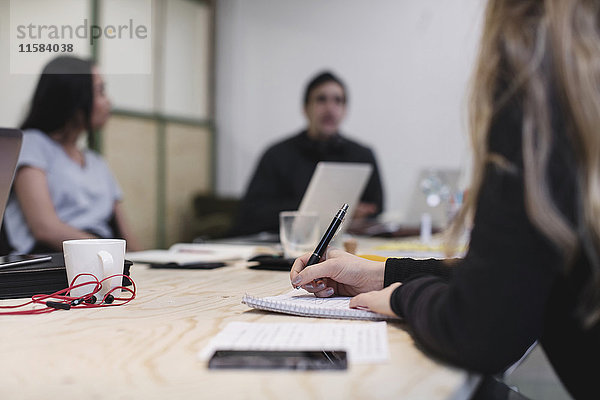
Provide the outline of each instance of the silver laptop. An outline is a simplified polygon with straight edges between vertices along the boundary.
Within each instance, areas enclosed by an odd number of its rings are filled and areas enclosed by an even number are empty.
[[[0,128],[0,225],[1,225],[16,169],[21,147],[23,134],[20,130],[14,129]],[[31,255],[0,255],[0,268],[6,268],[24,264],[36,263],[50,260],[51,256]]]
[[[10,191],[20,151],[23,133],[19,130],[13,129],[0,128],[0,222],[1,224]]]
[[[419,226],[421,220],[421,216],[425,213],[430,215],[434,226],[440,228],[444,228],[448,222],[449,205],[452,197],[459,193],[459,186],[460,170],[449,168],[428,168],[420,171],[417,178],[406,215],[403,222],[409,225]]]
[[[299,212],[317,212],[319,216],[320,231],[324,233],[337,212],[345,202],[349,205],[346,219],[337,235],[338,239],[349,225],[351,218],[370,177],[373,168],[371,164],[362,163],[319,162],[299,206]]]

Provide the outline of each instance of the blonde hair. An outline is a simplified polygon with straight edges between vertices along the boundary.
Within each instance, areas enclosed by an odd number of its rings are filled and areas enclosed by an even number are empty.
[[[492,163],[505,170],[515,169],[504,158],[487,150],[488,135],[494,114],[512,97],[518,92],[522,101],[522,141],[524,172],[525,202],[527,213],[535,226],[561,250],[567,262],[567,273],[578,251],[585,252],[591,261],[591,278],[580,301],[579,316],[587,327],[596,322],[600,316],[600,41],[599,19],[600,2],[596,0],[490,0],[486,8],[485,25],[469,105],[471,142],[473,150],[473,173],[471,185],[465,204],[450,229],[451,236],[455,241],[461,231],[471,223],[486,164]],[[550,195],[546,176],[552,141],[552,125],[551,110],[553,100],[558,101],[577,160],[578,197],[576,207],[581,207],[577,229],[558,211]],[[507,69],[511,74],[509,87],[498,87],[502,68]]]

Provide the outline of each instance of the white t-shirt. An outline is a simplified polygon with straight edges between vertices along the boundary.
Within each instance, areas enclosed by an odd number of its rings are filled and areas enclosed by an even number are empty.
[[[85,150],[83,167],[70,158],[59,144],[39,130],[25,130],[17,168],[27,166],[39,168],[45,172],[53,205],[58,216],[61,221],[82,231],[93,232],[103,237],[110,237],[114,234],[108,224],[114,212],[114,203],[122,198],[122,192],[108,166],[101,156],[90,150]],[[28,253],[34,248],[35,240],[26,223],[19,203],[14,193],[10,195],[4,217],[4,222],[8,240],[17,253]]]

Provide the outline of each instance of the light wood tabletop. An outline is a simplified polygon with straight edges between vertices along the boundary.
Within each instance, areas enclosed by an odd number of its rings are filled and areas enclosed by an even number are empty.
[[[402,323],[387,323],[390,354],[388,363],[352,365],[345,371],[210,371],[197,354],[230,321],[291,322],[334,322],[338,321],[293,316],[252,310],[240,302],[244,292],[262,296],[281,294],[290,289],[288,272],[250,270],[242,263],[213,270],[175,270],[153,269],[141,264],[132,266],[131,275],[137,285],[137,298],[125,306],[93,309],[60,310],[49,314],[20,316],[0,316],[0,399],[55,399],[64,396],[68,399],[186,399],[191,398],[256,399],[452,399],[467,398],[477,380],[466,372],[437,362],[418,350]],[[16,303],[13,299],[0,304]]]

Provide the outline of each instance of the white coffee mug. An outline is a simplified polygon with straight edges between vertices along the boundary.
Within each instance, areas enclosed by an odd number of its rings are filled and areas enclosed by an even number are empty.
[[[122,239],[80,239],[78,240],[68,240],[63,242],[63,250],[68,281],[69,285],[95,281],[91,276],[87,275],[79,277],[74,283],[73,281],[78,274],[87,273],[93,275],[100,281],[103,279],[116,274],[123,274],[126,245],[126,241]],[[103,282],[101,290],[95,294],[98,302],[102,300],[109,290],[115,287],[122,285],[123,276],[117,276]],[[76,297],[84,296],[90,293],[95,289],[95,285],[90,284],[71,290],[71,296]]]

